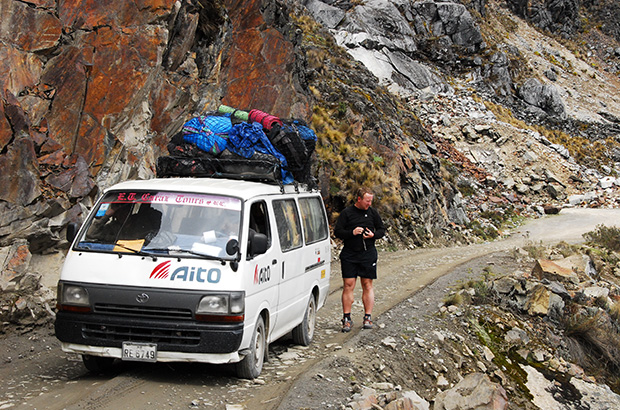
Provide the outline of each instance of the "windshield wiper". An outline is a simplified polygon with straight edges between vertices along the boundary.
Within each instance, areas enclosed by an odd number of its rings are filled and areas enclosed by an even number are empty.
[[[221,257],[220,257],[202,253],[198,252],[188,249],[181,248],[177,246],[171,246],[167,248],[148,248],[143,251],[168,251],[169,256],[171,252],[177,252],[189,254],[205,258],[205,259],[221,261],[223,264],[227,260]]]

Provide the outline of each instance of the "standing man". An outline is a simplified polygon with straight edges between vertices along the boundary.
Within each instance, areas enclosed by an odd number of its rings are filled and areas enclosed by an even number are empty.
[[[343,308],[342,331],[349,332],[353,324],[351,317],[351,311],[354,299],[354,289],[359,275],[362,288],[362,300],[365,312],[363,323],[363,329],[371,329],[373,325],[371,317],[374,301],[373,281],[377,276],[376,267],[378,256],[374,241],[383,237],[385,233],[385,228],[378,212],[372,206],[373,194],[367,187],[362,187],[357,190],[355,203],[342,211],[337,220],[335,228],[335,236],[343,240],[344,245],[340,255],[343,281],[342,304]]]

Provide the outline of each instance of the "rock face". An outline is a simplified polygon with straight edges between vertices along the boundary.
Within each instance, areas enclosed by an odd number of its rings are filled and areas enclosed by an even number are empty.
[[[433,1],[409,2],[382,0],[373,0],[354,7],[340,20],[333,18],[327,23],[334,29],[338,44],[344,46],[355,59],[360,61],[374,74],[393,91],[405,96],[423,96],[427,94],[433,95],[451,90],[440,74],[427,65],[423,64],[412,57],[421,53],[433,61],[455,62],[457,52],[472,53],[485,48],[481,33],[468,10],[462,4],[450,2],[437,2]],[[310,10],[316,18],[326,20],[324,7],[316,7],[316,0]],[[333,11],[330,16],[337,15]]]
[[[5,182],[0,187],[0,207],[11,214],[0,226],[0,245],[7,245],[14,238],[34,239],[43,230],[48,230],[46,246],[60,242],[59,231],[68,221],[79,221],[82,216],[80,202],[88,206],[99,189],[121,179],[152,176],[156,158],[171,135],[192,114],[215,106],[219,101],[241,107],[256,106],[287,116],[307,117],[310,110],[303,79],[295,68],[295,46],[287,36],[288,16],[280,16],[281,10],[275,5],[262,9],[261,3],[211,2],[159,0],[136,3],[111,3],[72,1],[44,3],[32,8],[16,0],[0,0],[0,10],[5,17],[0,28],[2,44],[0,106],[0,174]],[[62,215],[65,221],[56,227],[40,226],[36,234],[32,232],[32,225],[50,225],[46,218]],[[225,17],[236,23],[223,33]],[[234,10],[228,17],[225,10]],[[15,27],[21,27],[16,36]]]

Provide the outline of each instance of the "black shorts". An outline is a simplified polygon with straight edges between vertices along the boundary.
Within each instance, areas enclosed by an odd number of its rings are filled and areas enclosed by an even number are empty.
[[[362,278],[375,279],[377,278],[377,261],[375,260],[367,263],[346,261],[341,259],[341,269],[343,278],[357,278],[358,276]]]

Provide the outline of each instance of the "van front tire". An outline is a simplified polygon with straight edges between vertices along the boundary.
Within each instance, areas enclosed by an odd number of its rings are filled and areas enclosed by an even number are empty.
[[[308,346],[312,342],[315,328],[316,320],[316,302],[313,294],[309,299],[303,321],[298,326],[293,329],[292,334],[293,343],[304,346]]]
[[[86,355],[82,355],[83,362],[86,369],[93,373],[104,373],[109,372],[112,368],[115,358]]]
[[[236,373],[239,378],[248,379],[254,379],[260,375],[265,358],[267,347],[265,326],[262,316],[259,316],[252,339],[250,347],[250,351],[241,361],[236,364]]]

